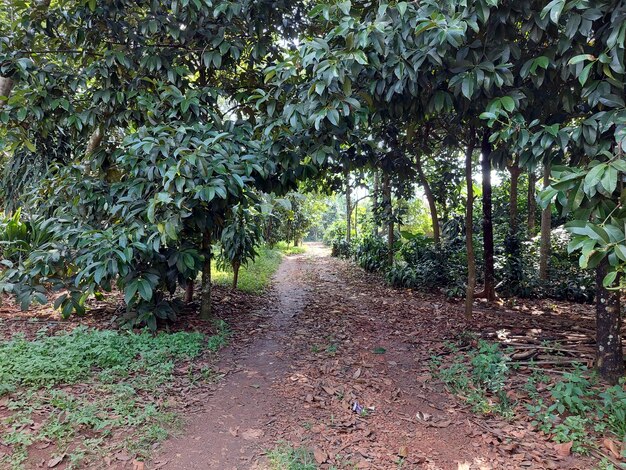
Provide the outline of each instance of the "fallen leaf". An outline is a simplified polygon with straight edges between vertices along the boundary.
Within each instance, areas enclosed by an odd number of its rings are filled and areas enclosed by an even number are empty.
[[[441,420],[443,421],[428,423],[432,426],[440,428],[444,428],[449,426],[453,423],[452,422],[451,420]]]
[[[238,435],[238,427],[234,428],[229,428],[229,432],[233,437],[237,437]]]
[[[144,470],[144,462],[136,460],[133,460],[133,470]]]
[[[610,451],[613,456],[617,459],[621,459],[621,453],[619,448],[619,444],[608,438],[604,438],[603,443],[604,447]]]
[[[263,436],[265,432],[259,429],[247,429],[241,433],[241,436],[246,440],[254,440],[259,438]]]
[[[407,458],[408,456],[408,448],[405,446],[401,446],[398,452],[398,456],[402,458]]]
[[[569,441],[569,442],[559,444],[555,444],[554,447],[556,451],[559,456],[566,457],[570,455],[572,446],[573,445],[573,441]]]
[[[53,468],[60,464],[64,459],[66,454],[62,454],[62,455],[56,457],[49,460],[47,464],[48,469],[49,468]]]
[[[115,455],[115,458],[120,461],[127,461],[131,460],[131,457],[125,452],[120,452]]]
[[[471,463],[469,462],[464,462],[462,463],[460,462],[459,461],[457,470],[470,470]]]
[[[353,375],[353,379],[357,379],[361,376],[362,370],[362,368],[358,368],[354,373]]]
[[[318,464],[323,464],[328,458],[328,457],[327,453],[323,450],[319,448],[315,448],[314,451],[314,458]]]

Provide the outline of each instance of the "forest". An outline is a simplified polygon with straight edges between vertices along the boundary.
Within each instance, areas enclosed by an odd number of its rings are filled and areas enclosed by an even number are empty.
[[[0,468],[231,469],[494,469],[529,468],[626,469],[626,382],[622,298],[626,285],[626,108],[626,3],[622,0],[242,0],[3,0],[0,15]]]

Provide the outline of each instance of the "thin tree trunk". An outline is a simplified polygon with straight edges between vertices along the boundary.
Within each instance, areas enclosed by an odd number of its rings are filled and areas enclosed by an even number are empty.
[[[482,157],[481,160],[482,184],[483,225],[484,265],[484,288],[483,295],[486,300],[490,302],[495,300],[494,252],[493,228],[492,213],[492,195],[491,172],[491,145],[489,142],[489,134],[485,131],[483,135],[481,150]]]
[[[518,229],[518,195],[519,179],[521,172],[521,170],[516,159],[508,168],[511,180],[510,183],[509,215],[509,222],[510,232],[515,235]]]
[[[233,282],[232,286],[236,289],[238,285],[238,280],[240,267],[240,263],[239,262],[235,262],[234,264],[233,262]]]
[[[551,234],[551,204],[547,204],[549,205],[542,211],[541,218],[540,256],[539,276],[541,280],[547,280],[548,276],[549,261],[551,246],[551,242],[550,238]],[[543,178],[543,187],[546,188],[549,184],[550,172],[551,174],[550,165],[547,161],[544,165]]]
[[[85,155],[89,155],[93,153],[100,145],[104,137],[104,133],[99,125],[93,132],[89,138],[89,140],[87,143],[87,147],[85,150]]]
[[[473,128],[470,131],[470,139],[466,151],[465,166],[467,195],[465,225],[466,225],[466,245],[468,269],[468,274],[465,304],[465,315],[467,319],[471,319],[473,311],[474,290],[476,283],[476,263],[473,242],[473,203],[474,199],[472,173],[472,163],[475,144],[475,132]]]
[[[416,168],[420,182],[420,184],[423,188],[429,207],[433,232],[433,237],[435,245],[440,245],[441,239],[439,221],[435,200],[429,183],[424,172],[421,163],[420,157],[419,153],[416,157]]]
[[[379,199],[380,183],[380,179],[378,170],[374,170],[374,190],[372,200],[372,211],[376,214],[378,210]],[[374,217],[374,223],[373,234],[375,237],[379,235],[379,227],[377,221],[377,217]]]
[[[607,290],[603,285],[603,280],[608,271],[609,264],[606,257],[596,268],[596,367],[600,375],[604,380],[613,385],[617,383],[625,374],[623,350],[621,336],[621,320],[620,291]]]
[[[7,102],[12,90],[14,86],[14,80],[10,78],[6,77],[0,77],[0,97],[4,97],[0,99],[0,107],[3,107]]]
[[[358,200],[359,199],[355,200],[353,212],[354,212],[354,224],[355,238],[358,237]]]
[[[394,232],[393,213],[391,193],[391,184],[389,175],[385,174],[383,177],[383,202],[385,214],[385,219],[387,226],[388,262],[389,266],[393,266],[394,254]]]
[[[186,304],[193,302],[194,292],[194,281],[195,280],[191,279],[187,281],[187,285],[185,291],[185,295],[184,300]]]
[[[203,240],[202,247],[204,258],[202,274],[201,301],[200,314],[200,318],[206,320],[210,319],[212,315],[211,297],[211,235],[207,230],[203,236]]]
[[[536,186],[536,175],[534,170],[529,171],[528,180],[528,193],[527,197],[528,215],[527,224],[529,235],[532,236],[535,234],[536,218],[536,200],[535,196]]]
[[[347,225],[346,232],[346,240],[349,244],[351,240],[351,228],[352,230],[351,223],[352,212],[351,201],[351,190],[350,183],[349,172],[346,171],[345,176],[346,174],[346,182],[345,180],[346,186],[346,221]]]

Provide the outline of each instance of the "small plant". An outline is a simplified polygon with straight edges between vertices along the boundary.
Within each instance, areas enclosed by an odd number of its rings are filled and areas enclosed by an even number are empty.
[[[268,452],[267,455],[271,470],[316,470],[317,468],[312,452],[303,448],[297,448],[282,442],[278,447]]]

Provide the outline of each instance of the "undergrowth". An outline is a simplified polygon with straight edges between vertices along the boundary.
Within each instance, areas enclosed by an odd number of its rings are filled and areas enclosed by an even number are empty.
[[[123,449],[140,459],[147,457],[153,444],[166,438],[177,423],[171,397],[179,392],[180,383],[174,379],[178,369],[186,367],[186,374],[182,379],[187,387],[202,381],[215,378],[206,367],[193,363],[205,350],[215,351],[226,343],[229,334],[225,323],[219,323],[216,335],[207,338],[203,334],[183,332],[154,335],[146,331],[139,333],[91,329],[84,327],[50,336],[41,329],[36,340],[28,341],[22,335],[0,345],[0,396],[11,414],[0,422],[0,430],[5,444],[11,447],[12,454],[0,457],[0,467],[18,469],[26,464],[29,446],[48,446],[58,455],[66,454],[65,461],[72,468],[100,460],[107,454]]]
[[[304,448],[296,448],[283,443],[277,447],[268,452],[267,455],[271,470],[316,470],[317,468],[312,452]]]
[[[508,394],[512,370],[517,366],[510,358],[508,350],[501,348],[499,344],[471,338],[468,348],[466,338],[459,343],[446,343],[450,356],[432,356],[430,365],[432,377],[445,383],[446,388],[469,404],[476,413],[498,415],[506,419],[512,419],[525,412],[531,416],[533,425],[555,443],[572,442],[572,453],[587,454],[591,448],[599,446],[593,435],[594,431],[602,436],[611,438],[619,443],[626,442],[626,381],[611,387],[601,385],[593,373],[579,365],[569,372],[565,372],[560,380],[554,380],[539,369],[535,369],[528,377],[523,388],[525,395],[518,401],[511,400]],[[544,384],[544,393],[538,391],[540,384]]]
[[[281,252],[277,249],[272,249],[265,247],[261,247],[258,251],[259,255],[255,260],[246,266],[242,266],[239,272],[238,287],[241,291],[256,294],[263,293],[269,285],[272,277],[280,265],[282,258]],[[228,286],[232,285],[233,279],[233,272],[229,270],[222,271],[217,268],[216,263],[212,263],[212,280],[215,284]]]

